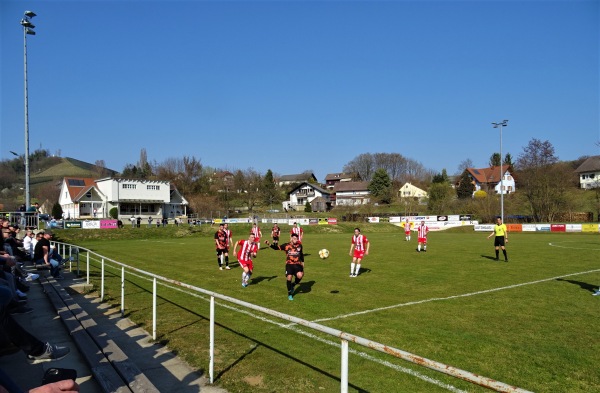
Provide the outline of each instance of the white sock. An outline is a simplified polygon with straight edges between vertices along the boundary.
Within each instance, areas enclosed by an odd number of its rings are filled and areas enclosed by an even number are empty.
[[[424,245],[423,249],[424,247],[424,249],[425,251],[427,246],[425,245]]]
[[[244,283],[246,282],[246,278],[247,276],[245,272],[243,272],[242,275],[242,282]]]
[[[353,274],[355,266],[355,263],[351,263],[351,270],[350,274]]]
[[[419,244],[417,249],[420,251],[421,247],[421,245]]]
[[[355,275],[358,275],[360,270],[361,264],[357,264],[356,267],[356,271]]]

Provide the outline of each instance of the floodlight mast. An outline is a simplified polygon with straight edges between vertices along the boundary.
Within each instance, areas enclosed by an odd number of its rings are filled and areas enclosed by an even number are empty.
[[[19,23],[23,26],[24,44],[24,122],[25,128],[24,132],[25,136],[25,202],[26,209],[30,207],[30,180],[29,149],[29,131],[28,108],[28,89],[27,66],[27,35],[35,35],[35,31],[33,30],[36,26],[31,23],[31,19],[37,15],[32,11],[27,10]]]
[[[500,132],[500,189],[501,211],[501,215],[502,223],[504,223],[504,200],[503,202],[504,191],[503,178],[504,178],[502,158],[502,128],[507,126],[508,119],[507,121],[506,119],[501,122],[496,123],[492,122],[493,128],[499,128]]]

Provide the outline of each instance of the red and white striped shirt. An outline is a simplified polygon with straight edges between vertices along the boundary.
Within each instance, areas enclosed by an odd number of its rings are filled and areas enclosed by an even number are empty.
[[[249,261],[251,260],[251,256],[252,254],[257,252],[257,247],[256,243],[252,243],[247,240],[242,239],[237,242],[237,246],[241,246],[240,250],[239,250],[237,255],[238,261]]]
[[[365,251],[366,249],[366,245],[369,241],[368,240],[364,235],[360,234],[358,235],[353,235],[352,242],[353,246],[354,244],[354,249],[358,251]]]
[[[427,234],[429,231],[429,230],[428,226],[424,225],[420,225],[419,227],[418,225],[418,237],[421,238],[426,238]]]
[[[253,226],[251,230],[251,235],[252,233],[255,237],[256,238],[260,238],[261,236],[261,231],[259,227],[257,226]]]

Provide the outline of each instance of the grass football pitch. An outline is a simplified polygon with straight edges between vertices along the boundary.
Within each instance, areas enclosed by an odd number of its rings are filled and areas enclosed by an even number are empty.
[[[466,230],[429,232],[427,252],[416,253],[416,234],[407,242],[401,229],[387,224],[361,226],[372,245],[358,278],[349,278],[351,225],[307,227],[303,243],[306,255],[305,276],[292,301],[287,300],[284,272],[284,253],[263,246],[255,260],[251,286],[241,287],[241,269],[230,255],[231,270],[219,271],[214,248],[214,228],[187,235],[171,229],[122,229],[122,237],[111,240],[81,240],[76,243],[104,256],[159,275],[354,334],[399,349],[531,391],[542,392],[600,392],[600,374],[596,365],[600,355],[600,297],[590,296],[600,283],[600,236],[596,234],[511,233],[507,249],[510,262],[494,261],[493,239],[486,240],[488,234]],[[340,339],[221,301],[216,302],[215,383],[232,392],[339,392],[340,364]],[[482,388],[350,342],[349,390],[355,392],[401,392],[488,391]],[[208,370],[209,306],[206,296],[161,283],[158,288],[158,339],[200,371]],[[126,271],[126,315],[151,332],[151,280]],[[116,303],[120,302],[120,268],[114,270],[107,261],[105,300]],[[97,288],[100,276],[98,259],[93,256],[90,276]],[[248,225],[233,225],[234,239],[248,238]],[[330,258],[321,261],[317,252],[324,247],[330,251]],[[149,236],[128,236],[136,231],[146,231]],[[284,225],[282,239],[287,239],[288,228]]]

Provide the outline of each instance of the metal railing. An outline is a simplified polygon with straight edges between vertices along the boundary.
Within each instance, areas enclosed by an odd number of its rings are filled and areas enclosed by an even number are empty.
[[[39,214],[32,212],[0,212],[0,218],[8,219],[11,224],[19,226],[21,229],[30,228],[39,228]]]
[[[125,310],[125,269],[153,278],[152,293],[152,338],[156,341],[157,311],[157,280],[210,296],[210,315],[209,322],[210,338],[209,361],[209,380],[212,385],[214,381],[214,354],[215,332],[215,299],[217,299],[288,321],[341,339],[340,378],[340,392],[348,393],[349,342],[386,354],[489,389],[499,392],[524,393],[531,393],[530,391],[479,375],[408,352],[352,334],[299,318],[237,299],[136,268],[108,258],[85,248],[66,243],[53,242],[61,255],[69,255],[70,270],[73,271],[72,263],[76,263],[76,274],[80,277],[80,251],[85,250],[87,254],[86,262],[86,283],[90,284],[90,258],[92,254],[98,257],[101,265],[100,290],[100,300],[104,301],[105,281],[105,267],[106,261],[121,267],[121,283],[120,305],[121,315],[124,316]]]

